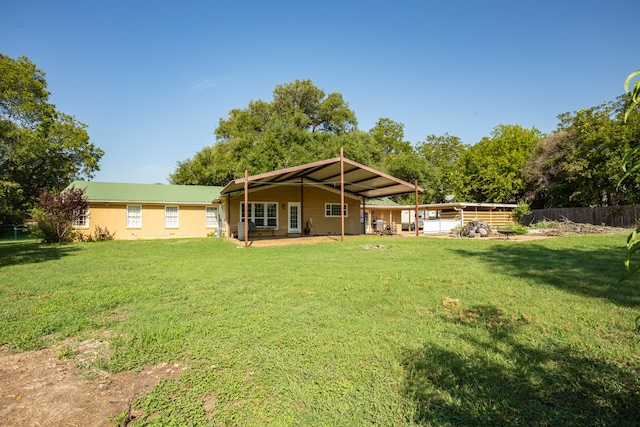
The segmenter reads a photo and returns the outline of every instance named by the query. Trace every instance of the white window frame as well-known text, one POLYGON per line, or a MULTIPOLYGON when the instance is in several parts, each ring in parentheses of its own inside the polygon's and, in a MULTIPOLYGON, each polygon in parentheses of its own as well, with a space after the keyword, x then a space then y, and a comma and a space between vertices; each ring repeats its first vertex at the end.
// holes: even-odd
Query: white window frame
POLYGON ((142 228, 142 205, 126 205, 126 228, 142 228), (137 208, 139 212, 133 212, 133 208, 137 208))
POLYGON ((205 209, 205 228, 219 228, 219 220, 218 218, 219 214, 217 206, 206 206, 205 209))
MULTIPOLYGON (((249 221, 254 223, 257 229, 265 228, 279 230, 279 211, 277 202, 249 202, 249 221), (275 212, 275 216, 269 214, 275 212)), ((241 221, 244 221, 244 202, 240 202, 240 215, 241 221)))
POLYGON ((78 218, 74 220, 73 225, 74 228, 84 229, 88 229, 89 227, 89 222, 90 218, 89 213, 89 206, 85 206, 87 207, 83 210, 82 215, 78 218))
MULTIPOLYGON (((340 210, 340 203, 325 203, 325 217, 330 218, 337 218, 341 217, 340 210)), ((344 205, 344 217, 348 217, 348 205, 346 202, 344 205)))
POLYGON ((165 222, 165 228, 171 229, 175 229, 179 228, 179 206, 175 205, 165 205, 165 217, 164 215, 165 222))
POLYGON ((227 206, 223 204, 224 205, 219 205, 218 210, 218 221, 219 227, 221 230, 225 230, 226 224, 226 212, 227 206))

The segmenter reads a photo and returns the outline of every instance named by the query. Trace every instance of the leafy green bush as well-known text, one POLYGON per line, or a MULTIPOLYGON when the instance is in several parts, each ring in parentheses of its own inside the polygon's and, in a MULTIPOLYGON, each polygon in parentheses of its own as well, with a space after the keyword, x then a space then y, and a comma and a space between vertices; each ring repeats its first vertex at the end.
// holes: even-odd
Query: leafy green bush
POLYGON ((501 227, 501 229, 510 230, 514 230, 516 235, 523 235, 528 234, 529 228, 523 225, 519 224, 510 224, 503 227, 501 227))
POLYGON ((97 225, 96 224, 93 235, 82 236, 80 233, 77 240, 82 241, 94 242, 101 241, 115 240, 115 232, 110 232, 106 226, 103 228, 97 225))
MULTIPOLYGON (((628 236, 626 245, 627 247, 627 253, 625 261, 625 267, 628 273, 620 279, 622 281, 640 273, 640 260, 634 259, 634 255, 640 250, 640 225, 628 236)), ((634 85, 629 89, 630 84, 636 77, 640 75, 640 70, 636 70, 628 76, 624 84, 625 91, 629 94, 631 101, 625 113, 624 119, 625 123, 631 113, 640 103, 640 79, 636 80, 634 85)), ((623 159, 623 170, 625 173, 618 184, 619 187, 623 180, 629 176, 640 172, 640 163, 637 162, 637 156, 640 151, 640 147, 636 147, 629 150, 625 155, 623 159), (627 166, 628 161, 633 164, 627 166)))
POLYGON ((527 202, 523 201, 519 201, 517 205, 517 207, 512 210, 512 214, 518 223, 522 220, 523 217, 531 214, 531 210, 530 206, 527 202))
POLYGON ((81 219, 87 211, 88 205, 84 190, 72 187, 60 192, 43 191, 40 196, 39 206, 31 210, 32 217, 37 221, 34 231, 35 235, 42 238, 45 243, 56 243, 69 242, 78 239, 78 233, 73 231, 73 225, 74 221, 81 219))
POLYGON ((530 225, 531 230, 532 229, 539 229, 544 230, 554 228, 555 224, 557 224, 557 222, 548 221, 546 220, 542 220, 544 221, 533 223, 535 224, 530 225))

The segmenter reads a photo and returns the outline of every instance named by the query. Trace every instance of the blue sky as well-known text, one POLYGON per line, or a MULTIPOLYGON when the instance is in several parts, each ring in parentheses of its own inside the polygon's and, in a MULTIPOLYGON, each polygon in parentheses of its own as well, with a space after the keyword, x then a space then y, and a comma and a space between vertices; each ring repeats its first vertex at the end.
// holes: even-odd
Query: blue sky
POLYGON ((415 144, 430 135, 456 135, 469 145, 478 142, 500 124, 515 124, 549 133, 557 127, 557 115, 612 101, 623 92, 623 83, 628 74, 640 67, 636 51, 639 39, 634 19, 639 10, 637 0, 579 0, 495 1, 491 0, 353 1, 171 1, 47 1, 21 0, 1 5, 0 52, 13 57, 26 56, 45 72, 52 102, 61 110, 87 125, 91 141, 106 152, 94 180, 141 183, 165 183, 178 162, 215 143, 214 129, 232 108, 246 108, 250 100, 271 101, 275 86, 307 78, 326 93, 340 92, 358 118, 360 130, 369 131, 380 117, 385 117, 404 124, 405 139, 415 144))

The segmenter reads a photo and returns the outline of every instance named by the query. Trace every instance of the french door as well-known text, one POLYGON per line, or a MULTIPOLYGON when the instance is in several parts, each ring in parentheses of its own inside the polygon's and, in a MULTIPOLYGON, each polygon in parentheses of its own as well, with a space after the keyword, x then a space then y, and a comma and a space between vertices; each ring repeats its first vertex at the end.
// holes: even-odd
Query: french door
POLYGON ((288 220, 288 233, 302 233, 301 220, 301 204, 298 202, 288 202, 288 213, 289 211, 288 220))

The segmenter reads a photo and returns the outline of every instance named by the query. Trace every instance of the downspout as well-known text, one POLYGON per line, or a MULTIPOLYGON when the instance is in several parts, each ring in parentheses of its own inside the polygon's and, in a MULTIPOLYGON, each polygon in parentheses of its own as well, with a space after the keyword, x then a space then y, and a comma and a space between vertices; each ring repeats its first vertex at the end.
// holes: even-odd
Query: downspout
POLYGON ((464 227, 464 210, 463 208, 459 208, 453 207, 454 210, 461 213, 461 227, 464 227))

